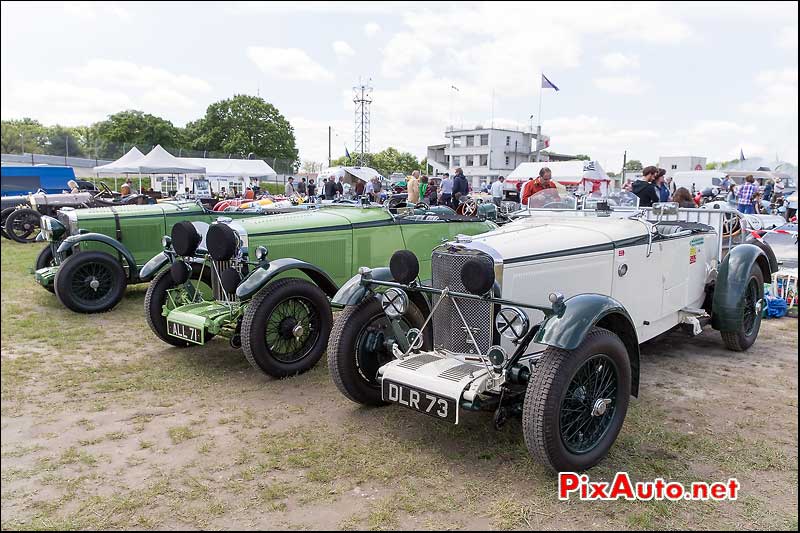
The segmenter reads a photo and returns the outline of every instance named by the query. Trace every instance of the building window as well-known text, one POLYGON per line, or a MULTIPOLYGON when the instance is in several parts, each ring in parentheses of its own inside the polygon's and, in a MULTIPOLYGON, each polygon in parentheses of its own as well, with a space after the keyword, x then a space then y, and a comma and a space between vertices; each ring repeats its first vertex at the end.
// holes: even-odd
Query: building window
POLYGON ((465 166, 473 166, 473 157, 472 155, 469 155, 465 156, 465 166))
POLYGON ((487 166, 488 164, 488 155, 480 155, 480 166, 487 166))
POLYGON ((509 156, 505 156, 505 164, 507 167, 510 163, 509 156))
POLYGON ((672 166, 671 164, 671 169, 674 170, 678 169, 677 168, 677 164, 673 164, 672 166))
POLYGON ((452 141, 454 147, 458 147, 462 146, 462 138, 460 137, 453 137, 452 141))
POLYGON ((487 134, 484 134, 480 135, 480 145, 483 146, 487 146, 489 143, 489 135, 487 134))
POLYGON ((466 139, 466 146, 470 147, 473 146, 474 146, 474 137, 472 136, 467 136, 466 139))
POLYGON ((460 156, 452 156, 452 165, 450 166, 455 167, 460 166, 460 156))
POLYGON ((510 146, 510 136, 506 136, 506 146, 510 146))

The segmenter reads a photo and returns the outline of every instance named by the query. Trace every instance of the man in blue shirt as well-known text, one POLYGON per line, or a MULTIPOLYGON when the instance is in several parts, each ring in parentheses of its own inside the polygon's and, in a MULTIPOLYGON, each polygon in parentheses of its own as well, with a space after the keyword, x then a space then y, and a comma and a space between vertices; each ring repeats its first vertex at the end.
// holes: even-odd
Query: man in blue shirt
POLYGON ((442 205, 450 206, 452 199, 453 181, 451 177, 450 179, 449 173, 444 173, 442 178, 439 202, 442 205))

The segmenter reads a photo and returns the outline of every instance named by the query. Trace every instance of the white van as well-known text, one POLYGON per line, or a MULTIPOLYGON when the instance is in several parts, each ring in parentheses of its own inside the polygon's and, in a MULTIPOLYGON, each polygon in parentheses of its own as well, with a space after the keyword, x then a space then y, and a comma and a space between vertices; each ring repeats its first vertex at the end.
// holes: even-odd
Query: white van
POLYGON ((727 174, 726 172, 718 170, 697 170, 695 171, 678 171, 673 174, 673 187, 676 188, 684 187, 694 194, 699 191, 710 188, 717 187, 721 188, 723 181, 727 174))

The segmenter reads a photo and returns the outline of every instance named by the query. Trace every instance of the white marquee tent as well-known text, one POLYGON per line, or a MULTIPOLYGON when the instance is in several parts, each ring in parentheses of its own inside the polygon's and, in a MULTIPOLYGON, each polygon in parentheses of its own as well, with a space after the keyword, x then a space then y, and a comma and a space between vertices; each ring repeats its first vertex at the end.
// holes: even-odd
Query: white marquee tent
POLYGON ((117 175, 122 174, 130 174, 139 172, 137 162, 143 158, 144 154, 134 145, 128 152, 118 159, 110 163, 104 165, 98 166, 93 169, 96 174, 114 174, 114 188, 116 191, 117 185, 117 175))
POLYGON ((318 174, 317 180, 320 181, 326 178, 330 179, 332 177, 345 183, 353 184, 357 180, 368 181, 374 177, 381 177, 380 173, 376 170, 370 167, 355 167, 337 166, 322 170, 318 174))

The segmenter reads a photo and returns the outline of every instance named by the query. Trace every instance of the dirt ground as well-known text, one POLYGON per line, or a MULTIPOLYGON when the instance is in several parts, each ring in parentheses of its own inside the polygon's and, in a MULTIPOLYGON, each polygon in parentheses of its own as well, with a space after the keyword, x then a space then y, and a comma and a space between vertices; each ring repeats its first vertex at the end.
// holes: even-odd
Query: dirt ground
POLYGON ((249 367, 241 352, 218 340, 205 347, 178 349, 166 345, 149 333, 141 310, 146 286, 130 287, 122 304, 110 313, 94 316, 76 315, 61 307, 54 296, 35 284, 28 272, 40 245, 18 245, 2 241, 2 529, 202 528, 207 529, 533 529, 797 529, 798 401, 797 319, 765 320, 757 345, 745 353, 726 352, 717 333, 708 331, 693 340, 676 331, 642 347, 642 386, 609 457, 589 473, 594 480, 609 479, 618 471, 629 471, 635 480, 714 481, 737 477, 743 488, 736 502, 558 502, 554 477, 532 461, 525 450, 520 423, 513 420, 501 431, 492 430, 490 413, 467 414, 457 427, 397 407, 363 408, 346 400, 332 383, 324 360, 308 374, 278 382, 249 367))

